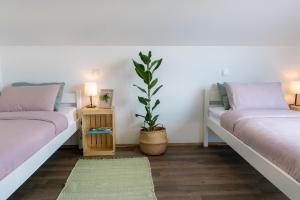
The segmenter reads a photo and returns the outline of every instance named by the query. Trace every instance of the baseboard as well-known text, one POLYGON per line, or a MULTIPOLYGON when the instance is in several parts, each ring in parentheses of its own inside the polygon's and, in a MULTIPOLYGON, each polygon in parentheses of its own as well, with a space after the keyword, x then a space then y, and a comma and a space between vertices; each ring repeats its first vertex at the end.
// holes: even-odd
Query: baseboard
MULTIPOLYGON (((203 142, 199 143, 170 143, 167 145, 171 147, 176 146, 174 147, 179 146, 198 146, 202 147, 203 146, 203 142)), ((226 143, 222 142, 209 142, 209 146, 220 146, 227 145, 226 143)))
POLYGON ((73 149, 77 148, 78 149, 79 148, 78 145, 63 145, 59 148, 62 149, 73 149))
POLYGON ((201 143, 168 143, 168 146, 172 147, 173 146, 200 146, 203 144, 201 143))
POLYGON ((120 148, 125 147, 123 148, 130 147, 136 147, 139 145, 137 144, 116 144, 116 147, 120 148))
POLYGON ((224 142, 209 142, 209 146, 227 146, 229 145, 224 142))
MULTIPOLYGON (((168 143, 169 148, 170 147, 183 146, 198 146, 202 147, 203 146, 203 142, 199 143, 168 143)), ((221 146, 228 145, 224 142, 211 142, 210 141, 209 146, 221 146)), ((139 145, 137 144, 117 144, 116 147, 136 147, 139 145)))
MULTIPOLYGON (((198 146, 202 147, 203 145, 202 141, 201 143, 169 143, 168 145, 169 147, 173 147, 188 146, 192 147, 193 146, 198 146)), ((140 145, 138 144, 116 144, 116 147, 120 148, 137 147, 140 145)), ((227 145, 226 143, 222 142, 211 142, 210 141, 209 146, 222 146, 227 145)), ((78 148, 78 145, 64 145, 60 148, 63 149, 71 149, 78 148)))

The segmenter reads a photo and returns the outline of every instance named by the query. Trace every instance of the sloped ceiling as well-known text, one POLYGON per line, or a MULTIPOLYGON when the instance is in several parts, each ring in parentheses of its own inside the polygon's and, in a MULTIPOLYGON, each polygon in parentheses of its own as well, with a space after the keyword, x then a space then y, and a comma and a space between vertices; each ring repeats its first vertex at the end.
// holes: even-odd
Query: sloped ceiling
POLYGON ((0 0, 0 45, 300 45, 300 0, 294 0, 34 0, 0 0))

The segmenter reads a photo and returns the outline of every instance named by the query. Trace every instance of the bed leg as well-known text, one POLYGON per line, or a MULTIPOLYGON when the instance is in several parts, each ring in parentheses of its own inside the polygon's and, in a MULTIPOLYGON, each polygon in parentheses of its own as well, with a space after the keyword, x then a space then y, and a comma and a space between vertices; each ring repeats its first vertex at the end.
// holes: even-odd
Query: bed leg
POLYGON ((203 147, 208 147, 208 127, 205 127, 204 130, 204 134, 203 147))

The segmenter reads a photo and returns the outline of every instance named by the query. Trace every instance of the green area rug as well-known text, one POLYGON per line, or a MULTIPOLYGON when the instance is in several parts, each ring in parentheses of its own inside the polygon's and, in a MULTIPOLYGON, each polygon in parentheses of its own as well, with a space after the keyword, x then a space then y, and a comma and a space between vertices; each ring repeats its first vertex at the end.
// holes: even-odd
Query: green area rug
POLYGON ((152 178, 150 164, 148 158, 144 157, 138 158, 129 158, 107 159, 82 159, 77 162, 70 175, 64 188, 58 198, 58 200, 156 200, 152 178))

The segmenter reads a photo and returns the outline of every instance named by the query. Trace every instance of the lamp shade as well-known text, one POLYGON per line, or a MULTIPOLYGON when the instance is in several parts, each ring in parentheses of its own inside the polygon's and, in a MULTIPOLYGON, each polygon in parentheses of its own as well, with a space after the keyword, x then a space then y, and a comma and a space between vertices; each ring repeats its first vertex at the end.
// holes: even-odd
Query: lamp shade
POLYGON ((295 94, 300 94, 300 81, 295 81, 291 83, 291 91, 295 94))
POLYGON ((89 82, 85 83, 84 87, 85 95, 88 96, 97 96, 97 84, 94 82, 89 82))

